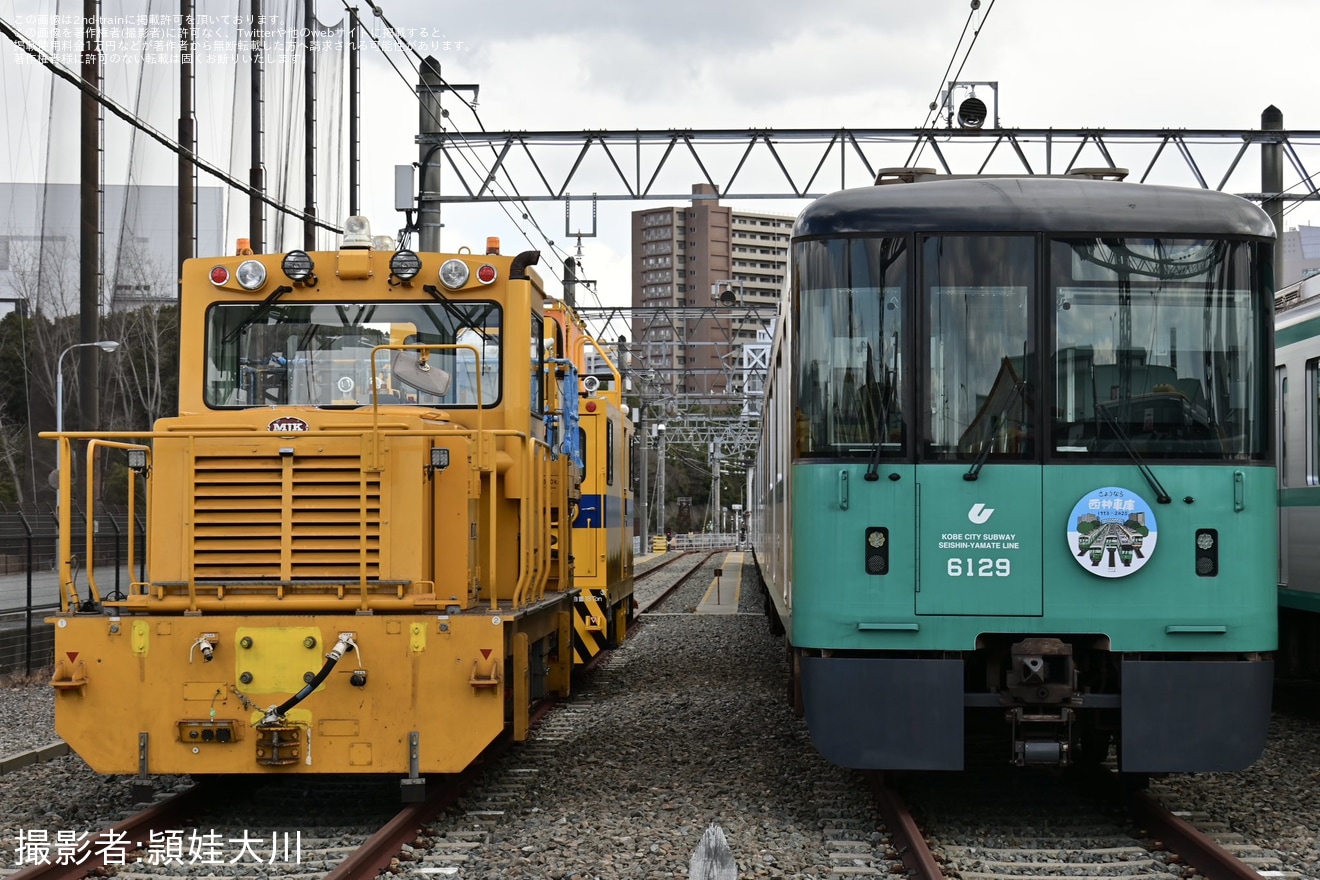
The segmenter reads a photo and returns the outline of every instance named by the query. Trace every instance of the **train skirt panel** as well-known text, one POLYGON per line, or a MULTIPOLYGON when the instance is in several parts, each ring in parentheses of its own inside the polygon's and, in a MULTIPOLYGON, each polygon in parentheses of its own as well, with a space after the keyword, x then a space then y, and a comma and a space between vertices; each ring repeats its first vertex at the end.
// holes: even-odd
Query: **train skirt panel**
POLYGON ((55 619, 57 666, 55 675, 57 731, 97 772, 122 774, 309 773, 460 772, 503 731, 508 713, 525 716, 527 702, 551 691, 567 692, 568 652, 559 650, 559 634, 567 635, 568 597, 561 594, 519 615, 506 612, 378 616, 311 615, 73 616, 55 619), (314 680, 327 661, 326 653, 347 634, 353 646, 307 697, 273 720, 270 712, 314 680))
MULTIPOLYGON (((1246 768, 1260 756, 1268 733, 1273 665, 1272 661, 1130 660, 1121 662, 1121 692, 1116 695, 1077 694, 1041 720, 1039 708, 1019 722, 1023 735, 1013 741, 1014 753, 1005 748, 1004 759, 1023 764, 1057 765, 1081 758, 1061 753, 1072 742, 1094 732, 1107 736, 1111 733, 1091 724, 1084 713, 1119 713, 1119 769, 1125 772, 1231 771, 1246 768)), ((962 770, 964 765, 964 742, 970 710, 1013 718, 1017 712, 1007 699, 964 693, 965 663, 960 659, 802 656, 801 681, 805 717, 814 746, 831 763, 859 769, 912 770, 962 770)))

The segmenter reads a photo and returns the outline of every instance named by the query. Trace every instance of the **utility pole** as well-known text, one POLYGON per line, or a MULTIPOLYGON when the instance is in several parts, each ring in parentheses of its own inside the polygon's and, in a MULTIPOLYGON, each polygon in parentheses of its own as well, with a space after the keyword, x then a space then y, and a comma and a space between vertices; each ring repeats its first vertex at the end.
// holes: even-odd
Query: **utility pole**
MULTIPOLYGON (((441 177, 438 159, 432 163, 431 158, 435 151, 423 144, 420 149, 417 213, 417 226, 419 234, 419 249, 424 252, 436 252, 440 251, 441 213, 439 194, 441 177)), ((442 130, 442 111, 440 100, 444 87, 439 61, 429 55, 420 65, 418 90, 420 119, 419 123, 422 134, 440 134, 442 130)))
POLYGON ((254 254, 265 253, 266 245, 264 238, 264 207, 260 195, 265 192, 264 167, 262 147, 263 137, 263 66, 264 36, 258 24, 262 16, 261 0, 251 0, 251 16, 250 35, 251 39, 250 84, 250 152, 251 162, 249 182, 253 190, 249 197, 249 246, 254 254))
POLYGON ((577 280, 576 271, 577 262, 572 256, 565 258, 562 281, 564 298, 565 303, 571 308, 576 308, 576 284, 577 280))
POLYGON ((721 500, 721 487, 720 482, 721 478, 720 465, 720 442, 718 438, 712 442, 712 456, 713 460, 712 475, 712 532, 723 532, 723 522, 721 500))
POLYGON ((665 424, 659 424, 653 427, 658 443, 657 486, 658 512, 657 516, 658 526, 658 534, 666 531, 665 462, 665 424))
POLYGON ((315 4, 314 0, 304 0, 304 25, 303 29, 304 51, 304 188, 305 192, 304 223, 304 249, 310 251, 316 249, 316 86, 316 53, 317 49, 315 4))
POLYGON ((640 544, 642 553, 650 553, 649 526, 649 486, 650 442, 645 432, 644 415, 644 406, 639 403, 637 410, 637 418, 635 435, 640 462, 640 486, 637 509, 637 518, 640 524, 640 544))
POLYGON ((349 215, 357 215, 359 211, 359 157, 360 143, 359 96, 360 56, 358 7, 349 7, 349 152, 348 165, 349 187, 349 215))
MULTIPOLYGON (((1283 187, 1282 145, 1277 141, 1262 144, 1261 153, 1262 195, 1281 194, 1283 187)), ((1274 249, 1274 279, 1273 288, 1277 290, 1289 281, 1283 277, 1283 262, 1284 206, 1282 198, 1266 198, 1261 205, 1273 222, 1276 234, 1276 245, 1274 249)), ((1283 127, 1283 113, 1276 107, 1271 105, 1262 112, 1261 127, 1262 131, 1281 131, 1283 127)))
MULTIPOLYGON (((193 113, 194 45, 194 0, 182 0, 180 7, 181 14, 180 33, 182 49, 180 63, 180 107, 178 129, 180 147, 177 168, 178 191, 177 198, 177 257, 180 268, 184 261, 194 256, 194 238, 195 220, 194 191, 195 169, 192 162, 196 149, 193 113)), ((179 292, 180 298, 182 289, 180 282, 179 292)))
MULTIPOLYGON (((80 112, 81 151, 80 156, 80 307, 79 326, 80 344, 92 343, 99 339, 101 171, 101 108, 94 95, 100 91, 101 32, 98 0, 83 0, 83 48, 81 60, 81 76, 86 88, 81 95, 80 112)), ((90 356, 81 358, 78 367, 79 428, 86 431, 95 428, 99 422, 98 375, 98 357, 89 351, 90 356)))

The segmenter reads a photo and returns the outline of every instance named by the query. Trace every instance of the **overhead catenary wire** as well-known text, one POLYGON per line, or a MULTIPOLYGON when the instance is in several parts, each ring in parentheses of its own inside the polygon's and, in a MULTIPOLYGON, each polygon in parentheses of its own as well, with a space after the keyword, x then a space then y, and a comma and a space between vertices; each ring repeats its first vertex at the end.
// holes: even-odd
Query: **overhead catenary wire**
POLYGON ((971 0, 970 9, 962 30, 937 88, 935 98, 930 102, 927 114, 917 128, 925 128, 931 121, 932 116, 937 113, 940 107, 940 99, 943 94, 949 77, 949 73, 952 68, 972 20, 980 4, 980 0, 971 0))
MULTIPOLYGON (((1292 185, 1284 189, 1280 194, 1285 194, 1305 184, 1307 184, 1317 177, 1320 177, 1320 172, 1315 172, 1301 179, 1292 185)), ((1285 206, 1282 213, 1285 216, 1301 205, 1305 204, 1305 199, 1298 199, 1285 206)))
MULTIPOLYGON (((957 56, 972 20, 981 5, 981 0, 970 0, 969 13, 937 90, 935 99, 930 103, 927 115, 918 128, 926 128, 932 121, 932 116, 938 112, 941 106, 941 96, 948 97, 945 93, 949 82, 958 80, 996 1, 991 0, 984 13, 980 23, 974 30, 970 41, 956 72, 951 81, 948 74, 957 56)), ((926 138, 921 138, 915 144, 907 162, 907 167, 913 167, 920 158, 926 142, 926 138)))
MULTIPOLYGON (((562 264, 570 255, 555 243, 542 228, 529 206, 523 198, 507 167, 501 166, 500 170, 507 182, 507 187, 476 154, 477 150, 450 118, 451 129, 468 149, 455 151, 461 160, 474 172, 480 171, 484 180, 489 180, 491 186, 521 206, 521 218, 529 223, 546 246, 562 264)), ((419 64, 426 61, 390 21, 379 4, 365 0, 372 12, 382 23, 390 35, 404 52, 409 65, 415 74, 420 74, 419 64), (407 58, 409 52, 417 63, 407 58)), ((375 34, 368 31, 369 37, 413 96, 418 98, 417 91, 394 62, 375 34)), ((441 82, 471 112, 478 127, 483 133, 487 130, 474 103, 467 100, 441 76, 441 82)), ((504 201, 499 201, 499 206, 511 223, 531 246, 536 246, 536 242, 510 210, 504 201)), ((577 284, 588 292, 597 305, 603 306, 593 283, 581 279, 577 284)), ((347 0, 340 0, 346 9, 351 8, 347 0)), ((608 334, 610 327, 608 322, 604 332, 608 334)), ((443 120, 435 119, 436 124, 443 124, 443 120)), ((497 152, 492 144, 491 153, 497 152)))
POLYGON ((260 191, 192 152, 186 150, 174 139, 144 122, 99 89, 83 80, 64 66, 5 19, 0 18, 0 31, 18 48, 38 61, 54 74, 72 84, 81 91, 87 93, 103 107, 127 123, 150 137, 177 155, 184 157, 196 167, 241 192, 257 198, 267 205, 287 215, 305 220, 310 219, 318 226, 336 233, 342 233, 342 228, 315 218, 310 218, 301 210, 288 205, 260 191))
MULTIPOLYGON (((512 196, 486 164, 480 163, 483 179, 490 180, 490 185, 516 201, 522 208, 521 217, 529 222, 553 254, 563 263, 571 256, 556 244, 541 227, 530 207, 523 198, 506 166, 500 168, 512 191, 512 196)), ((368 0, 364 0, 373 13, 382 23, 400 48, 414 57, 418 64, 408 61, 415 74, 420 74, 419 64, 426 61, 390 21, 379 4, 368 0)), ((440 81, 471 112, 478 127, 484 134, 487 130, 473 102, 469 102, 441 76, 440 81)), ((374 34, 368 31, 368 35, 377 49, 387 56, 387 60, 414 97, 418 97, 416 91, 393 62, 374 34)), ((513 225, 529 244, 535 246, 533 240, 501 200, 498 204, 513 225)), ((604 307, 594 283, 588 280, 578 280, 576 284, 587 291, 598 306, 604 307)), ((454 123, 452 130, 475 157, 477 150, 467 139, 460 128, 454 123)), ((474 173, 478 168, 460 149, 457 154, 474 173)), ((609 318, 601 333, 608 337, 611 332, 613 319, 609 318)), ((347 0, 340 0, 346 10, 351 8, 347 0)), ((491 154, 499 155, 494 146, 490 145, 491 154)), ((577 267, 583 268, 580 256, 577 267)), ((436 119, 435 123, 443 125, 443 121, 436 119)))

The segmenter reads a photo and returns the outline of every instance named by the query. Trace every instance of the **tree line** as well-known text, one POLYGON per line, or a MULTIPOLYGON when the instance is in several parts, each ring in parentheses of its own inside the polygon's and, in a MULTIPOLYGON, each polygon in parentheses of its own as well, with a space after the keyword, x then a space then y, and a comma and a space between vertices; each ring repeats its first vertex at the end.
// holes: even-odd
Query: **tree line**
MULTIPOLYGON (((150 304, 101 316, 99 339, 120 342, 119 350, 108 354, 92 348, 80 348, 64 357, 64 429, 108 431, 149 430, 158 418, 176 413, 179 353, 177 305, 150 304), (78 409, 79 392, 78 357, 99 356, 99 424, 86 424, 78 409)), ((51 317, 41 309, 13 311, 0 320, 0 504, 44 507, 55 503, 55 490, 52 481, 56 465, 56 443, 37 437, 38 433, 55 430, 58 362, 61 353, 80 342, 78 314, 51 317)))

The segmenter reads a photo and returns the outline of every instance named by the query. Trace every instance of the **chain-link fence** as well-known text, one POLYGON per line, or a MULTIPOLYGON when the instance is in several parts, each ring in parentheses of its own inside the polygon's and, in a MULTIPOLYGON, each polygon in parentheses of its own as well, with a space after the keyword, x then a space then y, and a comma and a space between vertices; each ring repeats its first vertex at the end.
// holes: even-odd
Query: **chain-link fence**
MULTIPOLYGON (((54 509, 0 505, 0 675, 30 674, 53 666, 53 627, 44 619, 59 608, 57 519, 54 509)), ((129 511, 123 507, 100 509, 92 527, 94 565, 97 585, 106 598, 122 596, 135 576, 144 579, 144 572, 128 572, 129 511)), ((85 512, 75 507, 72 550, 75 583, 82 597, 86 598, 87 541, 85 512)), ((138 547, 136 558, 141 566, 145 564, 142 538, 144 525, 139 515, 131 528, 138 547)))

